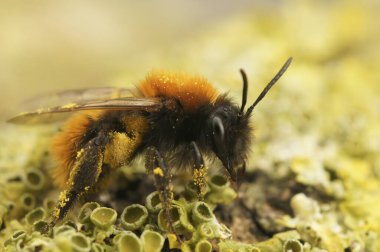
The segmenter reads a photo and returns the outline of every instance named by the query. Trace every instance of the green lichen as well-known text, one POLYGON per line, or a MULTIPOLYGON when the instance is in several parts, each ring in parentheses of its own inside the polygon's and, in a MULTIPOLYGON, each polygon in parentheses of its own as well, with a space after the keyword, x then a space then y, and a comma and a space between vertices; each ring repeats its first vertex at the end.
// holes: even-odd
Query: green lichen
POLYGON ((100 205, 96 202, 86 202, 81 208, 79 212, 78 219, 79 222, 83 224, 90 223, 91 221, 90 217, 92 213, 96 208, 100 207, 100 205))
POLYGON ((160 233, 153 231, 149 230, 145 230, 141 235, 141 240, 143 247, 143 251, 146 252, 160 252, 164 245, 165 239, 160 233))
POLYGON ((45 175, 38 169, 28 169, 25 173, 23 180, 26 186, 29 190, 35 191, 42 190, 44 187, 46 183, 45 182, 45 175))
POLYGON ((98 228, 107 230, 109 228, 115 223, 117 218, 117 214, 115 210, 110 208, 102 207, 98 207, 93 210, 90 216, 90 219, 93 224, 98 228))
POLYGON ((162 206, 159 194, 156 190, 155 192, 153 192, 146 197, 146 200, 145 205, 149 212, 154 213, 158 213, 162 208, 162 206))
POLYGON ((132 231, 139 229, 142 229, 148 217, 148 209, 143 206, 138 204, 134 204, 125 208, 121 216, 121 225, 122 225, 124 229, 132 231))
POLYGON ((44 209, 45 208, 40 207, 32 210, 28 213, 26 214, 25 219, 26 223, 31 226, 35 224, 37 222, 42 220, 46 217, 46 213, 44 209))
POLYGON ((142 252, 143 250, 142 244, 139 238, 133 233, 129 231, 127 231, 119 235, 118 239, 116 239, 117 247, 118 251, 131 252, 142 252))

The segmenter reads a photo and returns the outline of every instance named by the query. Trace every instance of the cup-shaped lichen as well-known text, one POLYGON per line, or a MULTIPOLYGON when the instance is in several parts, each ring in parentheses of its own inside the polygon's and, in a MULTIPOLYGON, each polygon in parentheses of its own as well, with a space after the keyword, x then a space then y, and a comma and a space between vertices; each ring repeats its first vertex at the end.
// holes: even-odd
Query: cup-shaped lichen
POLYGON ((117 214, 115 210, 111 208, 104 207, 101 207, 97 208, 91 213, 90 218, 91 222, 97 227, 101 229, 107 229, 115 223, 117 216, 117 214))
POLYGON ((91 247, 91 251, 96 252, 105 252, 105 250, 104 246, 98 243, 92 243, 91 247))
POLYGON ((121 225, 127 230, 131 230, 131 231, 142 228, 146 221, 148 217, 148 209, 143 206, 139 204, 132 204, 124 209, 122 214, 121 217, 121 225))
POLYGON ((30 193, 25 193, 21 196, 20 200, 20 204, 22 208, 28 211, 34 209, 34 208, 36 204, 36 199, 34 195, 30 193))
POLYGON ((87 237, 84 235, 80 233, 75 233, 77 234, 73 234, 70 238, 71 247, 73 251, 78 252, 86 252, 90 251, 91 247, 90 243, 87 237))
POLYGON ((155 192, 150 193, 146 198, 146 204, 145 202, 146 208, 147 208, 149 212, 154 213, 158 213, 162 207, 162 206, 159 194, 156 190, 155 192))
POLYGON ((197 229, 199 235, 203 238, 214 238, 216 236, 214 230, 214 229, 210 223, 203 223, 199 225, 197 229))
POLYGON ((231 232, 225 225, 218 223, 215 218, 213 221, 201 223, 201 224, 197 226, 197 230, 196 235, 194 238, 199 239, 227 239, 231 238, 231 232))
POLYGON ((63 236, 67 236, 72 234, 76 232, 75 228, 69 225, 63 225, 55 227, 54 226, 53 231, 54 237, 63 236))
POLYGON ((194 228, 190 222, 189 222, 186 211, 181 207, 177 205, 173 205, 169 211, 169 213, 167 214, 165 210, 163 209, 159 212, 158 217, 158 225, 161 230, 172 232, 171 228, 169 224, 170 223, 168 219, 169 218, 170 218, 171 223, 176 232, 181 234, 182 233, 188 231, 192 231, 195 229, 194 228), (169 217, 166 215, 170 214, 169 215, 169 217))
POLYGON ((208 182, 208 184, 210 188, 210 192, 207 193, 205 197, 205 201, 206 201, 213 204, 226 204, 232 201, 237 195, 235 191, 230 187, 230 183, 227 178, 221 175, 214 175, 208 182))
POLYGON ((47 251, 53 247, 53 241, 51 238, 47 237, 40 236, 35 234, 31 234, 33 235, 23 245, 24 245, 22 249, 17 251, 47 251))
POLYGON ((141 236, 141 240, 143 245, 143 251, 146 252, 160 252, 163 247, 165 239, 164 238, 160 233, 153 231, 147 230, 143 232, 141 236))
POLYGON ((48 222, 43 220, 39 220, 39 221, 34 222, 33 226, 33 230, 41 233, 46 232, 49 228, 49 224, 48 222))
POLYGON ((212 246, 210 242, 206 240, 202 240, 198 242, 195 247, 195 252, 211 252, 212 250, 212 246))
POLYGON ((44 199, 43 200, 43 206, 45 209, 45 210, 49 212, 53 210, 56 204, 56 201, 54 199, 50 198, 46 198, 44 199))
POLYGON ((187 183, 185 187, 185 192, 184 192, 186 196, 188 196, 189 199, 193 199, 197 197, 197 190, 196 186, 192 180, 191 182, 187 183))
POLYGON ((16 241, 24 239, 26 236, 26 235, 25 231, 21 230, 17 230, 19 231, 16 231, 12 234, 11 239, 13 242, 17 242, 16 241))
POLYGON ((208 182, 209 185, 211 190, 214 191, 221 191, 229 187, 230 183, 227 178, 226 178, 222 175, 215 175, 211 177, 211 178, 208 182))
POLYGON ((290 239, 286 241, 285 242, 283 247, 283 251, 286 252, 303 252, 303 246, 298 240, 294 239, 290 239))
POLYGON ((96 202, 87 202, 81 207, 78 218, 79 222, 83 224, 86 223, 90 222, 90 217, 93 211, 94 210, 101 206, 96 202))
POLYGON ((24 181, 25 184, 28 189, 33 190, 42 190, 45 184, 45 175, 40 170, 36 169, 30 169, 25 172, 24 181))
POLYGON ((211 209, 209 207, 206 203, 202 202, 196 202, 193 207, 192 210, 192 219, 194 222, 194 223, 198 224, 206 222, 209 222, 214 220, 214 216, 211 209))
POLYGON ((129 231, 126 231, 119 235, 118 239, 116 239, 118 252, 119 251, 126 252, 142 252, 143 250, 142 244, 139 238, 133 233, 129 231))
POLYGON ((35 222, 42 220, 46 217, 46 212, 43 207, 39 207, 35 209, 26 214, 25 219, 26 223, 31 226, 35 224, 35 222))

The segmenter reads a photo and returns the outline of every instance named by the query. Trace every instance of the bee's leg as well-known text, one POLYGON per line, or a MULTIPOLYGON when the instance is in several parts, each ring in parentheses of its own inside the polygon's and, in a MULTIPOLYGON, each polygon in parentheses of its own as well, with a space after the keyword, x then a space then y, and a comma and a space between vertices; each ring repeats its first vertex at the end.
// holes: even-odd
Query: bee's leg
POLYGON ((199 200, 202 202, 206 187, 207 169, 202 155, 197 145, 194 141, 191 141, 191 146, 195 160, 195 162, 193 166, 193 176, 194 184, 197 190, 197 195, 199 200))
POLYGON ((106 136, 101 134, 90 140, 77 154, 76 161, 72 169, 67 183, 67 187, 60 195, 59 201, 54 211, 53 218, 50 224, 52 227, 56 223, 64 218, 67 213, 73 206, 78 199, 92 189, 97 183, 100 174, 102 170, 104 149, 107 141, 106 136))
POLYGON ((170 232, 176 235, 180 243, 181 241, 180 237, 176 233, 173 226, 173 222, 171 217, 170 212, 172 205, 173 196, 171 180, 172 176, 170 170, 165 163, 159 151, 154 147, 150 147, 147 149, 146 156, 145 165, 148 172, 154 174, 155 185, 160 195, 160 197, 165 214, 165 216, 168 221, 170 232))

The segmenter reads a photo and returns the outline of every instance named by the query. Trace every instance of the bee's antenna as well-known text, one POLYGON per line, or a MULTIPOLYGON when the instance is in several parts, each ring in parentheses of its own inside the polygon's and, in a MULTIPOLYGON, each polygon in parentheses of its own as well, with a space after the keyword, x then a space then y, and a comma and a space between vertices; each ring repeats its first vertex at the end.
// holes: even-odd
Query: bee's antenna
POLYGON ((243 115, 245 106, 247 101, 248 85, 247 75, 243 69, 240 69, 240 71, 243 81, 243 85, 242 102, 241 107, 240 114, 243 115))
POLYGON ((274 77, 267 85, 264 89, 260 94, 256 100, 248 109, 246 113, 247 118, 250 115, 257 104, 264 98, 267 93, 271 88, 279 79, 285 72, 291 63, 292 61, 292 57, 290 57, 285 63, 280 70, 274 77))

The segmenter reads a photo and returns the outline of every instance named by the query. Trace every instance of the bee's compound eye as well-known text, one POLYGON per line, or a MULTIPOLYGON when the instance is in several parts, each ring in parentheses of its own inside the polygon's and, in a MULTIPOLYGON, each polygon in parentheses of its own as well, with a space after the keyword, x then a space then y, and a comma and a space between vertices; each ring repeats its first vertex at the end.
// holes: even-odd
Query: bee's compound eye
POLYGON ((224 138, 225 133, 223 124, 221 118, 217 116, 216 115, 213 119, 212 124, 213 128, 213 132, 214 136, 220 139, 221 140, 225 139, 224 138))

